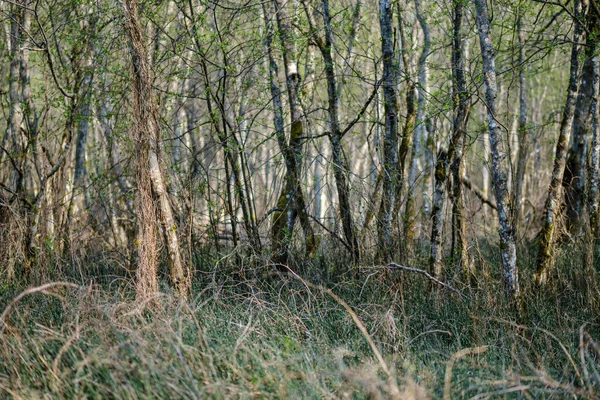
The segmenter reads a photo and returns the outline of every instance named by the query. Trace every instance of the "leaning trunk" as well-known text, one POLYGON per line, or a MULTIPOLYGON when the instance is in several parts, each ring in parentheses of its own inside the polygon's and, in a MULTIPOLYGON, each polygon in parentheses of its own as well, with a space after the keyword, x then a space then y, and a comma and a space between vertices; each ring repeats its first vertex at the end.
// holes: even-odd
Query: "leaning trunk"
POLYGON ((537 284, 542 285, 546 283, 548 272, 553 265, 557 229, 556 225, 559 215, 561 199, 561 186, 565 169, 568 142, 570 138, 577 92, 577 77, 579 69, 579 42, 582 31, 580 20, 582 16, 582 6, 580 0, 574 0, 575 24, 572 46, 570 71, 566 102, 564 108, 556 150, 552 175, 545 206, 543 225, 541 232, 534 279, 537 284))

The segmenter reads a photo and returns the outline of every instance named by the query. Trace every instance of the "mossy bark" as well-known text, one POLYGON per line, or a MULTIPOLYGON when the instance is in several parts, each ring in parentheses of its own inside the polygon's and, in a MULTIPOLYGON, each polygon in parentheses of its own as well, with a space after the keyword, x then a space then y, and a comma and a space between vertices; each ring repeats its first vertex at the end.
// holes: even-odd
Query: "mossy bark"
POLYGON ((534 277, 535 282, 539 285, 543 285, 547 282, 548 274, 553 265, 557 230, 557 221, 559 217, 561 198, 561 189, 565 168, 568 144, 571 133, 571 128, 574 116, 575 103, 577 94, 577 78, 579 70, 579 41, 584 29, 580 22, 583 15, 581 0, 574 0, 574 30, 572 43, 570 72, 566 100, 557 142, 552 176, 545 205, 543 225, 539 236, 540 240, 534 277))
POLYGON ((307 209, 302 187, 300 171, 303 155, 302 141, 303 129, 303 117, 299 102, 299 93, 300 77, 297 66, 293 40, 293 32, 285 6, 285 0, 273 0, 273 8, 267 13, 267 8, 263 6, 267 31, 266 43, 269 60, 269 72, 274 109, 274 122, 277 140, 286 165, 285 181, 278 199, 276 210, 272 215, 271 236, 271 250, 273 261, 280 264, 287 264, 289 257, 289 253, 293 230, 297 217, 305 234, 305 253, 308 258, 314 255, 317 245, 307 209), (277 75, 278 67, 272 52, 274 33, 271 19, 274 15, 279 31, 279 37, 283 51, 284 66, 291 117, 290 137, 287 141, 284 128, 283 111, 281 91, 277 82, 277 75))
POLYGON ((382 46, 383 70, 383 84, 385 127, 383 149, 383 191, 378 220, 379 256, 383 259, 390 260, 393 252, 392 229, 392 216, 396 200, 396 188, 398 184, 398 115, 397 92, 397 77, 398 67, 393 44, 392 11, 392 0, 379 0, 379 15, 382 46))

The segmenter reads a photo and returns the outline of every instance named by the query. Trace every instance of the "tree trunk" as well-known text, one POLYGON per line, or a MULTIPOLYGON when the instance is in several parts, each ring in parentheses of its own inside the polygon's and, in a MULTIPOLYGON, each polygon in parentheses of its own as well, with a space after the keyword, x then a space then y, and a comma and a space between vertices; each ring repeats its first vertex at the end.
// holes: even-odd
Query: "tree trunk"
POLYGON ((593 56, 593 70, 594 70, 591 111, 592 117, 592 136, 590 153, 589 178, 588 202, 589 206, 590 222, 591 233, 593 238, 599 238, 600 236, 599 196, 600 154, 600 140, 599 136, 598 105, 600 69, 598 56, 593 56))
POLYGON ((579 41, 583 30, 580 21, 583 15, 581 0, 574 0, 574 30, 572 43, 570 71, 566 102, 563 113, 556 150, 552 175, 545 206, 543 225, 541 232, 534 278, 537 285, 543 285, 547 282, 548 272, 553 267, 557 229, 556 225, 558 221, 561 201, 561 186, 565 169, 567 151, 574 114, 575 103, 577 94, 577 77, 579 70, 579 41))
POLYGON ((566 214, 567 229, 576 236, 581 235, 584 227, 585 180, 587 147, 588 138, 591 132, 591 102, 594 95, 593 91, 594 69, 593 60, 596 51, 598 36, 598 16, 591 8, 586 14, 587 33, 586 44, 584 48, 585 58, 581 73, 581 78, 574 111, 571 146, 568 152, 566 166, 562 183, 565 192, 566 214))
POLYGON ((138 252, 139 262, 137 274, 137 293, 140 298, 158 290, 157 281, 157 272, 158 252, 156 220, 157 208, 163 228, 166 241, 171 280, 176 296, 183 298, 187 296, 188 282, 183 264, 177 231, 177 227, 165 187, 164 178, 159 159, 160 132, 158 122, 158 111, 152 87, 152 72, 149 65, 148 52, 137 13, 137 0, 124 0, 124 8, 126 21, 125 28, 130 41, 132 69, 132 97, 135 125, 134 129, 135 135, 137 162, 138 210, 138 252))
POLYGON ((522 29, 522 16, 523 12, 519 7, 517 19, 518 50, 519 80, 519 102, 518 133, 518 153, 517 166, 515 178, 514 201, 514 211, 516 227, 518 231, 521 218, 520 219, 523 208, 524 186, 524 180, 526 172, 529 152, 529 146, 531 141, 532 133, 527 121, 527 89, 524 62, 525 64, 524 51, 524 35, 522 29))
POLYGON ((379 0, 379 14, 382 45, 383 69, 383 84, 385 127, 383 149, 383 191, 378 223, 379 235, 379 246, 380 256, 386 259, 391 257, 393 248, 391 226, 396 197, 396 186, 398 182, 398 115, 397 92, 397 78, 398 66, 394 52, 392 18, 392 0, 379 0))
POLYGON ((349 171, 348 163, 342 149, 342 134, 339 121, 339 113, 338 88, 336 78, 334 61, 332 56, 333 36, 331 25, 329 5, 328 0, 322 0, 322 8, 325 31, 325 42, 318 36, 313 25, 311 15, 305 3, 304 7, 313 32, 313 39, 316 43, 322 55, 324 61, 327 84, 329 121, 330 125, 329 139, 332 147, 333 169, 337 190, 340 213, 345 239, 351 251, 354 263, 358 263, 360 259, 360 254, 357 237, 350 204, 350 191, 348 183, 349 171))
MULTIPOLYGON (((399 176, 396 191, 396 202, 393 215, 394 220, 397 220, 400 212, 406 176, 406 163, 412 138, 414 134, 417 111, 416 103, 417 95, 417 90, 415 82, 410 78, 407 83, 406 94, 406 117, 402 131, 402 135, 399 148, 398 161, 398 172, 399 176)), ((408 59, 408 45, 404 31, 403 19, 399 18, 398 23, 399 40, 398 41, 398 50, 401 56, 404 72, 408 76, 412 76, 408 59)), ((400 261, 407 262, 414 258, 414 247, 412 244, 412 236, 404 232, 404 242, 402 246, 402 251, 403 255, 400 261)), ((401 15, 400 3, 397 3, 397 14, 401 15)), ((412 196, 410 189, 407 196, 412 196)), ((397 222, 392 225, 397 225, 397 222)))
POLYGON ((454 5, 452 67, 453 79, 453 104, 454 108, 453 131, 448 148, 447 154, 443 152, 438 156, 434 174, 435 180, 433 199, 431 245, 430 269, 436 277, 441 278, 443 270, 443 232, 449 173, 451 167, 454 184, 453 194, 453 219, 455 236, 458 243, 457 249, 462 273, 467 274, 470 270, 464 216, 462 185, 460 181, 462 174, 462 157, 464 149, 464 138, 466 134, 466 126, 468 115, 468 96, 464 74, 464 46, 462 34, 462 28, 464 4, 460 0, 456 0, 454 5))
POLYGON ((520 297, 519 288, 517 262, 514 221, 511 214, 507 175, 508 169, 507 157, 501 129, 496 120, 497 111, 496 107, 497 91, 494 50, 491 38, 491 29, 488 16, 486 0, 475 0, 476 10, 476 17, 480 43, 486 104, 487 108, 488 127, 491 149, 491 171, 498 212, 500 242, 505 289, 512 298, 520 297))
MULTIPOLYGON (((296 218, 299 218, 305 237, 306 256, 312 256, 316 250, 316 244, 313 230, 309 221, 308 212, 305 202, 300 175, 300 168, 302 157, 302 137, 304 130, 303 116, 299 100, 299 91, 300 77, 297 64, 291 24, 285 6, 288 1, 280 0, 273 0, 282 49, 291 118, 291 128, 289 142, 285 137, 283 130, 283 115, 273 117, 279 120, 276 124, 276 128, 279 144, 285 159, 286 167, 285 183, 277 202, 277 211, 273 213, 271 230, 272 242, 272 255, 275 261, 283 264, 287 262, 289 255, 289 247, 296 218)), ((281 108, 281 93, 276 82, 277 68, 271 52, 271 92, 278 92, 279 99, 276 105, 274 96, 274 109, 281 108)), ((269 23, 267 29, 272 29, 269 23)), ((276 109, 275 114, 280 113, 276 109)))

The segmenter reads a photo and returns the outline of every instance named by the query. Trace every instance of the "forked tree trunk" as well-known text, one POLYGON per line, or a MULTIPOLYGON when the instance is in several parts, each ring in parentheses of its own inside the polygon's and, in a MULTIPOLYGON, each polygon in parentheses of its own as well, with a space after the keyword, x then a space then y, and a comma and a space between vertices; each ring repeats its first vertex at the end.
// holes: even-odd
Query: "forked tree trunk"
POLYGON ((285 0, 273 0, 280 39, 282 46, 284 65, 291 117, 291 128, 289 140, 285 137, 281 91, 277 82, 277 66, 272 53, 273 28, 269 20, 272 13, 264 15, 267 25, 267 49, 269 53, 271 90, 274 104, 274 122, 278 143, 283 155, 286 166, 285 181, 276 205, 276 210, 273 214, 271 230, 272 246, 272 256, 275 261, 283 264, 287 263, 293 230, 296 219, 299 218, 305 237, 306 256, 312 256, 316 250, 316 244, 313 230, 308 218, 308 213, 302 188, 300 176, 300 167, 302 156, 303 115, 299 102, 298 93, 300 78, 295 55, 291 25, 285 7, 285 0))
POLYGON ((556 150, 552 175, 545 207, 543 225, 540 235, 540 240, 534 277, 535 282, 539 285, 543 285, 547 282, 548 272, 553 267, 557 229, 556 225, 558 220, 561 202, 561 186, 565 169, 568 143, 571 134, 577 90, 577 80, 579 69, 579 41, 583 30, 580 21, 583 15, 581 0, 574 0, 574 30, 572 43, 570 73, 566 101, 563 113, 556 150))
POLYGON ((497 94, 497 89, 495 63, 495 54, 491 38, 491 29, 485 0, 475 0, 477 24, 480 42, 486 105, 487 109, 488 127, 491 149, 491 172, 497 206, 502 264, 506 291, 513 298, 519 297, 519 287, 514 222, 510 207, 510 203, 507 174, 508 170, 508 161, 501 129, 496 120, 497 110, 496 106, 497 94))
POLYGON ((124 0, 125 28, 130 41, 132 69, 132 99, 135 124, 134 129, 136 141, 138 201, 137 207, 138 221, 138 252, 139 262, 137 274, 137 293, 140 298, 158 290, 157 281, 157 273, 158 251, 156 217, 160 217, 166 240, 170 272, 173 288, 177 296, 183 298, 187 295, 188 283, 182 259, 176 224, 167 193, 159 158, 159 143, 160 132, 158 122, 158 112, 152 86, 152 72, 149 64, 147 47, 137 13, 137 0, 124 0))
POLYGON ((380 255, 384 258, 390 258, 392 251, 392 216, 396 199, 396 189, 398 174, 398 115, 397 92, 397 75, 398 67, 393 44, 392 9, 392 0, 379 0, 379 14, 382 46, 383 68, 383 86, 385 125, 383 149, 383 190, 378 222, 379 246, 380 255))
POLYGON ((313 38, 322 55, 325 66, 325 74, 327 82, 328 108, 330 127, 329 138, 332 148, 333 168, 338 197, 340 214, 344 236, 351 253, 354 262, 358 263, 360 259, 360 251, 350 203, 350 191, 348 182, 350 169, 342 148, 342 134, 339 119, 339 109, 338 90, 342 87, 337 84, 334 61, 332 56, 333 36, 330 15, 329 4, 328 0, 323 0, 321 5, 326 37, 324 41, 317 35, 310 12, 304 2, 305 11, 313 32, 313 38))

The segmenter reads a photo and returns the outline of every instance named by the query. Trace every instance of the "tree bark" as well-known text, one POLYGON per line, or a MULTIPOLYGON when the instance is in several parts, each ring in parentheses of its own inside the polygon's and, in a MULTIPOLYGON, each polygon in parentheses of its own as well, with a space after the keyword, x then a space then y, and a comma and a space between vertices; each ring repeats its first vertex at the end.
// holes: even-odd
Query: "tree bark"
POLYGON ((358 263, 360 259, 360 253, 357 236, 350 203, 350 191, 348 183, 350 169, 342 148, 342 134, 339 119, 339 107, 338 92, 340 88, 337 84, 334 61, 332 55, 333 40, 329 4, 329 0, 322 0, 322 13, 325 30, 325 40, 323 41, 316 33, 308 7, 304 4, 305 9, 313 34, 313 38, 322 55, 325 66, 325 73, 327 84, 329 121, 330 125, 329 139, 332 147, 333 168, 338 197, 340 215, 346 243, 350 248, 354 262, 358 263))
POLYGON ((561 185, 564 175, 568 145, 572 127, 577 90, 577 80, 579 69, 579 41, 583 31, 580 21, 583 15, 581 0, 574 0, 574 30, 572 42, 570 70, 566 101, 564 109, 557 142, 552 175, 545 206, 543 225, 540 235, 540 242, 538 250, 534 280, 539 285, 543 285, 547 282, 548 274, 554 263, 554 252, 556 241, 557 225, 561 203, 561 185))
POLYGON ((587 27, 586 44, 584 48, 585 59, 582 69, 572 125, 571 144, 568 152, 564 176, 562 181, 566 204, 565 213, 568 231, 577 236, 582 235, 584 226, 585 184, 586 161, 588 138, 591 132, 591 104, 593 95, 594 61, 598 38, 598 30, 599 20, 597 15, 590 6, 585 18, 587 27))
POLYGON ((186 297, 188 289, 188 278, 184 269, 177 231, 177 227, 166 190, 163 173, 159 158, 160 129, 158 123, 158 111, 152 87, 152 72, 150 68, 148 50, 143 35, 137 12, 137 0, 124 0, 125 22, 126 33, 129 37, 132 67, 132 95, 137 162, 138 208, 138 252, 139 262, 137 274, 137 293, 140 298, 158 290, 157 281, 157 266, 158 258, 156 218, 157 210, 163 228, 166 241, 171 281, 176 295, 182 298, 186 297))
POLYGON ((300 77, 295 56, 294 46, 292 40, 292 30, 287 12, 284 6, 286 2, 282 0, 273 0, 280 39, 283 50, 284 67, 291 115, 291 128, 289 142, 285 136, 281 92, 277 83, 277 66, 272 53, 272 41, 273 33, 272 26, 266 14, 267 26, 267 47, 269 52, 271 89, 274 105, 274 122, 278 143, 283 155, 286 166, 285 182, 277 202, 276 210, 273 214, 271 230, 272 246, 272 256, 275 262, 283 264, 287 263, 289 256, 289 248, 296 218, 299 218, 305 237, 305 251, 307 256, 312 256, 316 250, 316 244, 313 230, 309 220, 300 178, 300 168, 302 153, 303 117, 298 96, 300 77))
POLYGON ((393 249, 392 234, 392 220, 396 197, 396 186, 398 182, 398 115, 397 92, 397 77, 398 67, 393 44, 392 9, 392 0, 379 0, 379 15, 382 46, 383 68, 383 84, 385 127, 383 149, 383 192, 378 221, 379 237, 379 247, 380 255, 384 258, 390 258, 393 249))
POLYGON ((470 272, 464 216, 462 185, 460 181, 462 174, 462 156, 464 149, 464 140, 468 115, 468 96, 464 74, 464 46, 462 34, 462 27, 464 6, 461 0, 457 0, 454 5, 453 30, 452 66, 453 82, 453 104, 454 108, 453 125, 453 131, 447 153, 443 152, 438 156, 434 174, 435 180, 433 198, 431 244, 430 269, 434 276, 441 278, 443 270, 443 233, 449 174, 451 168, 454 182, 453 197, 453 219, 455 235, 458 243, 457 249, 462 272, 466 275, 470 272))
POLYGON ((515 178, 514 201, 514 216, 517 230, 518 230, 521 218, 520 219, 523 208, 524 186, 524 182, 527 166, 528 156, 532 133, 531 129, 528 125, 527 116, 527 83, 525 75, 524 40, 524 35, 522 29, 522 16, 523 12, 519 7, 517 19, 518 51, 519 89, 519 99, 518 136, 518 153, 517 166, 515 178))
POLYGON ((600 82, 600 69, 598 56, 593 56, 593 70, 594 70, 591 111, 592 117, 592 136, 590 154, 590 161, 588 169, 589 181, 589 187, 588 200, 589 208, 591 233, 593 238, 600 238, 600 232, 599 198, 600 156, 600 146, 598 112, 598 101, 600 82))
POLYGON ((477 25, 479 34, 482 62, 482 68, 487 111, 488 127, 491 149, 491 172, 498 212, 500 242, 503 272, 506 292, 513 298, 520 297, 519 287, 514 222, 511 212, 507 177, 508 169, 507 156, 500 126, 496 120, 497 111, 496 109, 497 89, 495 63, 495 54, 491 38, 491 29, 485 0, 475 0, 477 25))

